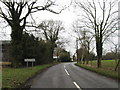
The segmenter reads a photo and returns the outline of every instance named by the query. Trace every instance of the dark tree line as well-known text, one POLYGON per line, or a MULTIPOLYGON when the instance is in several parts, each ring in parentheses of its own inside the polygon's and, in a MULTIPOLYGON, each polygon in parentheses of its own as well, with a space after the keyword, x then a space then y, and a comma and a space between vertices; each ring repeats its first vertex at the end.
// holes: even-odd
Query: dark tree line
POLYGON ((116 60, 117 58, 117 56, 115 52, 110 52, 106 53, 105 55, 103 55, 102 59, 105 60, 116 60))
POLYGON ((58 49, 57 47, 54 51, 54 56, 57 56, 56 60, 59 62, 70 62, 71 60, 70 56, 70 52, 69 52, 64 49, 59 47, 58 49))
MULTIPOLYGON (((49 63, 51 63, 50 58, 51 57, 50 53, 50 49, 49 47, 51 46, 49 42, 47 42, 44 40, 40 39, 40 40, 33 35, 34 34, 29 34, 25 32, 23 35, 21 42, 22 43, 18 45, 18 47, 22 47, 21 50, 22 52, 20 56, 22 57, 19 57, 23 59, 20 61, 17 60, 11 62, 15 62, 16 61, 16 63, 12 63, 12 66, 17 67, 21 66, 26 65, 24 61, 24 59, 28 59, 35 58, 36 62, 34 63, 37 65, 49 63)), ((12 53, 14 54, 17 52, 12 53)))
POLYGON ((59 61, 64 62, 70 62, 71 60, 70 56, 70 52, 67 52, 67 51, 63 49, 60 54, 59 57, 59 61))

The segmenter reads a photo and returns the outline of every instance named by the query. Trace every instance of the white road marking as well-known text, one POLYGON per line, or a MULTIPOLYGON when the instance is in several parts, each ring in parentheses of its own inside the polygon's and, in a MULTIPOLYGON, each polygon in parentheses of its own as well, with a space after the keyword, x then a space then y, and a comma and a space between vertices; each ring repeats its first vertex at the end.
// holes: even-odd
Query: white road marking
POLYGON ((65 69, 65 64, 64 67, 65 69))
POLYGON ((81 90, 80 86, 75 82, 73 82, 76 87, 80 90, 81 90))
POLYGON ((70 75, 66 69, 65 70, 65 72, 68 74, 66 75, 70 75))

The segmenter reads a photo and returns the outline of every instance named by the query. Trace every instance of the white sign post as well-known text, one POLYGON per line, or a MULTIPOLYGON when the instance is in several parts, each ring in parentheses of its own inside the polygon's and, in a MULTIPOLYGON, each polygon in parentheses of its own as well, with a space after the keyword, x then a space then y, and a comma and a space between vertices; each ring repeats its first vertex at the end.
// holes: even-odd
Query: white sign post
POLYGON ((32 62, 32 68, 33 66, 34 61, 35 63, 35 59, 24 59, 25 62, 27 62, 27 66, 28 68, 28 63, 31 62, 32 62))

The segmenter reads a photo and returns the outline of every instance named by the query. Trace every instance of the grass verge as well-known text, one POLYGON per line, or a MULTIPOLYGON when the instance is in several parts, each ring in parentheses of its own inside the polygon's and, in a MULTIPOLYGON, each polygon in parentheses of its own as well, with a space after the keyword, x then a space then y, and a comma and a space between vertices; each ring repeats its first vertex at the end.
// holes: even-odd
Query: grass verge
POLYGON ((33 67, 25 68, 3 68, 2 71, 2 88, 17 88, 21 86, 23 84, 30 78, 32 77, 39 72, 40 72, 46 69, 47 68, 48 68, 58 63, 54 63, 52 64, 47 64, 33 67))
POLYGON ((120 76, 119 76, 117 71, 110 70, 101 68, 94 67, 88 66, 84 64, 85 65, 78 63, 74 64, 76 65, 83 68, 97 73, 105 76, 108 77, 115 79, 120 79, 120 76))

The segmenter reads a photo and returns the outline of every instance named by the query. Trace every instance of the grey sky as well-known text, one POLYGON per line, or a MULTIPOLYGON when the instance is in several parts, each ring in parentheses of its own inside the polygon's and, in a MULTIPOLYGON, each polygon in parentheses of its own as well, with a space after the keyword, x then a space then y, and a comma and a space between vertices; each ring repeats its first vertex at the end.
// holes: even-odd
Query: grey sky
MULTIPOLYGON (((49 19, 59 20, 63 21, 65 28, 65 32, 64 32, 61 34, 60 35, 61 37, 67 39, 65 40, 71 41, 67 44, 65 45, 67 46, 65 46, 67 50, 71 52, 72 56, 75 52, 76 38, 75 39, 76 35, 73 31, 72 25, 73 21, 77 20, 78 16, 78 15, 82 15, 80 9, 76 9, 74 5, 69 6, 71 4, 71 0, 56 0, 56 4, 60 5, 59 6, 50 7, 54 9, 54 10, 58 10, 63 7, 66 6, 68 6, 70 7, 66 9, 59 14, 55 14, 45 11, 41 11, 37 13, 36 13, 33 15, 34 19, 38 22, 36 22, 37 24, 41 22, 43 20, 51 20, 49 19), (58 9, 55 7, 59 7, 60 6, 60 8, 58 9)), ((5 39, 10 39, 10 34, 11 32, 10 27, 4 28, 6 25, 6 23, 3 23, 1 20, 0 18, 1 23, 2 22, 2 26, 0 26, 1 30, 0 31, 0 37, 1 35, 0 39, 7 40, 5 39)), ((109 44, 106 43, 105 45, 105 49, 108 50, 108 45, 110 50, 111 46, 110 48, 109 44)), ((85 1, 83 0, 75 0, 78 1, 85 1)), ((115 40, 116 44, 117 43, 115 39, 111 38, 111 39, 115 40)), ((80 16, 79 19, 81 19, 80 16)), ((92 0, 87 0, 90 1, 92 0)), ((29 18, 28 19, 29 21, 29 18)))

